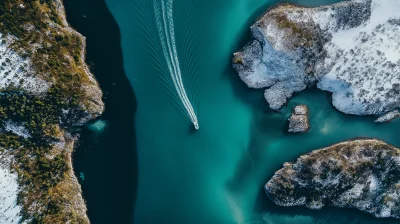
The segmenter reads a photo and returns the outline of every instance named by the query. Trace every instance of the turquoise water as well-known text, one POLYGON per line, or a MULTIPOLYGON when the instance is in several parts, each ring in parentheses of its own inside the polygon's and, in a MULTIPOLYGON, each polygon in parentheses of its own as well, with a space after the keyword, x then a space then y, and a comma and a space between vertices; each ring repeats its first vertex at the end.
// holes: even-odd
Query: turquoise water
MULTIPOLYGON (((384 221, 354 210, 336 209, 326 209, 315 211, 299 208, 279 208, 271 203, 263 191, 263 185, 284 162, 294 160, 300 155, 336 142, 356 137, 376 137, 400 146, 400 139, 395 131, 400 125, 400 120, 381 125, 373 123, 374 117, 360 117, 343 115, 331 106, 329 94, 315 89, 311 89, 295 96, 278 114, 270 111, 260 91, 247 89, 233 70, 230 63, 233 53, 241 48, 250 38, 249 27, 261 13, 279 1, 255 0, 174 0, 174 18, 178 55, 182 68, 183 80, 190 99, 197 113, 200 130, 194 131, 191 121, 185 114, 179 99, 170 81, 157 30, 152 0, 105 0, 120 28, 125 72, 135 92, 138 105, 135 119, 138 163, 138 182, 134 212, 134 223, 173 223, 181 224, 210 223, 214 224, 239 223, 379 223, 384 221), (298 103, 305 103, 310 107, 311 129, 307 134, 295 135, 287 134, 287 119, 293 106, 298 103)), ((312 6, 331 3, 336 1, 303 0, 296 3, 312 6)), ((387 223, 394 220, 383 220, 387 223)))

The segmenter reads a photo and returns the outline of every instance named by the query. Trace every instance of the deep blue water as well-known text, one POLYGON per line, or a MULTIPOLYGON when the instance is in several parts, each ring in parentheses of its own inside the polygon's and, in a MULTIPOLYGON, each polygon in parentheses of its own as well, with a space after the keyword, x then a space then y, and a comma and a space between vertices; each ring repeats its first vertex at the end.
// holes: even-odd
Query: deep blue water
MULTIPOLYGON (((93 38, 89 38, 88 55, 92 54, 99 81, 106 93, 107 110, 101 122, 90 126, 86 130, 76 156, 76 172, 84 172, 83 190, 88 203, 89 215, 94 223, 111 223, 103 220, 121 219, 120 223, 132 222, 137 223, 199 224, 262 223, 390 223, 395 221, 376 219, 369 215, 353 210, 327 208, 320 211, 313 211, 301 208, 281 208, 272 204, 263 191, 263 186, 284 163, 312 150, 355 137, 376 137, 400 147, 400 140, 396 131, 400 124, 399 120, 386 124, 375 124, 372 117, 361 117, 344 115, 332 107, 329 94, 313 88, 297 95, 278 113, 270 111, 261 91, 247 89, 231 67, 232 54, 250 40, 249 26, 269 7, 280 1, 262 0, 174 0, 174 21, 178 55, 185 87, 198 115, 200 130, 194 130, 170 81, 170 76, 160 42, 152 0, 105 0, 116 22, 109 26, 93 28, 94 20, 85 28, 93 38), (305 134, 295 135, 286 133, 287 120, 293 107, 300 102, 310 107, 311 131, 305 134), (110 51, 97 52, 104 47, 110 51), (102 199, 102 194, 107 194, 106 199, 102 199), (108 210, 113 215, 106 215, 108 210)), ((337 1, 300 0, 295 3, 311 6, 332 3, 337 1)), ((86 19, 96 18, 100 20, 106 15, 93 12, 86 19)), ((82 26, 83 21, 77 21, 76 26, 82 26)))

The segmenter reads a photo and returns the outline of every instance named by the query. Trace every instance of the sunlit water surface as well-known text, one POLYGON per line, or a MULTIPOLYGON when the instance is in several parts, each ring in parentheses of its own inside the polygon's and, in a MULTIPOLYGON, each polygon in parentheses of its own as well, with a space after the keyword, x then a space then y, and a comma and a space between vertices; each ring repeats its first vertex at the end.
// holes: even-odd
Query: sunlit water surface
MULTIPOLYGON (((360 117, 343 115, 331 106, 329 94, 315 89, 309 90, 295 96, 278 114, 270 111, 262 97, 263 91, 248 90, 231 67, 232 53, 240 49, 250 38, 249 26, 269 7, 278 2, 265 0, 175 0, 173 4, 176 45, 181 66, 183 81, 198 117, 200 130, 195 131, 169 79, 169 72, 163 53, 156 24, 153 0, 107 0, 107 5, 116 19, 121 30, 125 69, 138 101, 136 120, 138 164, 138 185, 134 214, 135 223, 201 224, 248 223, 284 224, 289 223, 380 223, 384 221, 354 210, 338 209, 324 209, 320 211, 313 211, 301 208, 281 208, 272 204, 263 191, 263 186, 273 174, 285 161, 292 161, 302 154, 344 140, 356 137, 377 137, 400 147, 397 131, 400 125, 400 120, 381 125, 373 123, 374 117, 360 117), (311 129, 309 133, 297 135, 287 134, 287 120, 293 107, 299 103, 307 104, 310 109, 311 129)), ((309 6, 331 3, 335 0, 300 0, 295 2, 309 6)), ((104 127, 101 123, 94 126, 96 130, 104 127)), ((388 224, 394 220, 383 220, 388 224)))

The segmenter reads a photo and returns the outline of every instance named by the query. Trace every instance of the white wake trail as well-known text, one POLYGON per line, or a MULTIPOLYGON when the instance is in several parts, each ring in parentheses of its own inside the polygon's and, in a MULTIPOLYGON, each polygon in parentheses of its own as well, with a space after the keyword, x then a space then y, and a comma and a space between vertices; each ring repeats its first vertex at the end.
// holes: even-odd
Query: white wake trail
POLYGON ((196 130, 200 128, 199 127, 197 116, 189 99, 185 90, 182 78, 176 46, 173 18, 173 0, 168 0, 167 4, 165 4, 164 0, 161 0, 161 12, 160 7, 156 0, 153 0, 156 19, 156 21, 161 43, 164 56, 166 60, 169 71, 175 88, 181 101, 187 112, 196 130))
POLYGON ((170 73, 174 83, 176 89, 182 102, 183 103, 185 108, 188 112, 189 117, 191 118, 191 113, 189 113, 189 106, 190 102, 188 103, 187 96, 185 99, 184 93, 183 95, 182 90, 183 86, 180 84, 178 79, 179 75, 178 70, 171 45, 171 39, 170 32, 168 32, 168 22, 166 16, 166 11, 165 4, 164 0, 161 0, 162 18, 163 18, 164 30, 168 49, 169 57, 171 58, 168 58, 169 63, 172 63, 173 72, 170 73))
POLYGON ((178 74, 177 75, 177 80, 184 97, 188 104, 188 113, 191 114, 191 119, 194 124, 198 123, 196 114, 187 96, 186 91, 183 84, 181 73, 178 56, 176 48, 175 35, 173 19, 173 0, 168 0, 167 5, 167 13, 170 30, 172 47, 173 52, 174 56, 175 64, 176 65, 178 74))
MULTIPOLYGON (((169 50, 170 47, 168 45, 168 51, 166 44, 164 34, 165 31, 165 35, 168 39, 168 35, 166 30, 164 30, 163 25, 161 21, 161 15, 160 8, 156 0, 154 0, 154 8, 156 16, 156 21, 160 39, 164 56, 167 62, 168 69, 171 75, 171 76, 174 86, 177 90, 179 96, 181 100, 182 98, 181 92, 180 92, 177 87, 178 85, 175 78, 174 74, 176 69, 171 66, 173 65, 171 62, 170 57, 172 57, 172 53, 169 50), (170 55, 167 54, 169 53, 170 55)), ((185 108, 186 108, 185 102, 184 104, 185 108)), ((165 22, 163 19, 164 24, 165 26, 165 22)), ((166 42, 169 44, 169 41, 166 42)), ((163 12, 161 13, 164 13, 164 9, 163 12)))
MULTIPOLYGON (((175 88, 176 89, 181 100, 185 108, 188 113, 190 119, 192 120, 192 113, 190 113, 190 111, 189 107, 190 103, 188 99, 185 96, 182 91, 183 85, 180 84, 178 79, 179 75, 178 70, 171 45, 171 41, 170 32, 168 32, 168 26, 166 14, 166 9, 164 0, 161 1, 162 17, 164 28, 164 30, 162 26, 161 28, 165 34, 165 38, 161 39, 166 40, 166 44, 168 49, 168 53, 166 50, 165 54, 167 58, 167 62, 172 69, 170 71, 171 77, 173 81, 175 88), (169 56, 168 58, 168 54, 169 52, 169 56), (172 67, 171 66, 172 63, 172 67)), ((164 45, 165 47, 165 43, 163 43, 164 45)))

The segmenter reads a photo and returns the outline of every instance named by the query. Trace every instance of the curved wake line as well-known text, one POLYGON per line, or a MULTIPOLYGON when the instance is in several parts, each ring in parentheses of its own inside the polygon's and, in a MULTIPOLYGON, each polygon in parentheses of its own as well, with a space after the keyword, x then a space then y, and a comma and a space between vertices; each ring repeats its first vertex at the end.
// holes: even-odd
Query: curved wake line
POLYGON ((157 26, 161 43, 164 56, 167 63, 167 66, 173 82, 175 88, 182 103, 185 108, 187 113, 195 128, 195 129, 199 129, 199 125, 198 123, 197 116, 189 99, 183 84, 181 72, 176 46, 174 26, 173 19, 173 0, 167 0, 167 4, 162 0, 161 1, 161 8, 157 1, 158 0, 153 0, 157 26))

